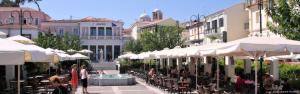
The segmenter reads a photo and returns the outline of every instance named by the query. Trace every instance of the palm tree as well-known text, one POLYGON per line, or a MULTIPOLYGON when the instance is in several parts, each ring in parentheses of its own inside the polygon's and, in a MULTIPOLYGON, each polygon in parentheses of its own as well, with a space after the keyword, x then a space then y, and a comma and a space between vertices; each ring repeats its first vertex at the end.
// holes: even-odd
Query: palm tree
POLYGON ((0 2, 0 7, 20 7, 20 4, 23 4, 27 2, 30 3, 35 3, 37 6, 39 11, 41 11, 40 7, 38 3, 39 1, 43 1, 41 0, 15 0, 15 2, 13 2, 10 0, 2 0, 4 1, 0 2))
POLYGON ((39 11, 41 11, 40 7, 38 3, 38 1, 43 1, 41 0, 16 0, 16 3, 19 4, 20 7, 20 4, 23 4, 27 2, 30 3, 35 3, 37 6, 39 11))

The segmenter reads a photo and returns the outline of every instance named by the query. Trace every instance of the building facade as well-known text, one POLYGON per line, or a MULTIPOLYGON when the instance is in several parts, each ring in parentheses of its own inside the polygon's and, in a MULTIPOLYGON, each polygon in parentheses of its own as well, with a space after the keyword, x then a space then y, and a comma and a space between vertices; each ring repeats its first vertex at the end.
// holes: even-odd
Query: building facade
POLYGON ((54 20, 43 23, 42 24, 42 28, 44 32, 50 32, 53 34, 58 35, 62 35, 66 33, 76 35, 80 37, 82 49, 86 49, 90 50, 94 53, 89 54, 90 57, 93 62, 98 62, 102 61, 107 62, 111 62, 121 54, 124 43, 128 40, 129 40, 129 37, 124 34, 123 31, 124 31, 123 27, 124 23, 121 21, 117 21, 109 19, 103 18, 86 17, 86 18, 74 20, 54 20))
POLYGON ((245 8, 248 12, 249 22, 249 29, 250 33, 249 36, 256 36, 273 37, 280 37, 280 35, 276 34, 275 34, 269 30, 267 26, 267 22, 272 22, 272 21, 271 17, 266 14, 266 10, 265 9, 270 6, 272 2, 268 2, 271 0, 263 0, 263 8, 261 14, 262 12, 262 34, 260 34, 260 19, 259 4, 259 0, 245 0, 245 8))
POLYGON ((137 39, 139 38, 139 35, 141 32, 154 30, 156 26, 162 27, 167 26, 175 26, 179 25, 178 21, 175 20, 171 18, 163 19, 163 13, 162 11, 158 9, 154 9, 152 13, 152 18, 148 15, 146 13, 142 13, 140 16, 138 21, 137 21, 128 28, 132 31, 130 33, 132 38, 136 40, 137 39))
POLYGON ((20 24, 22 23, 22 35, 31 39, 37 38, 40 30, 41 24, 42 22, 49 21, 50 19, 50 18, 46 13, 29 8, 7 7, 0 7, 0 31, 5 33, 8 35, 6 36, 11 36, 20 35, 20 30, 21 26, 20 24), (23 18, 23 19, 21 22, 20 17, 22 13, 23 18), (21 11, 22 9, 22 12, 21 11))
POLYGON ((246 11, 245 9, 244 11, 244 3, 239 3, 241 4, 237 4, 230 7, 216 12, 208 15, 201 18, 199 22, 197 21, 186 22, 187 29, 189 32, 189 36, 188 40, 191 44, 196 43, 203 44, 207 44, 215 42, 225 42, 232 41, 238 39, 243 38, 248 36, 248 15, 246 11))

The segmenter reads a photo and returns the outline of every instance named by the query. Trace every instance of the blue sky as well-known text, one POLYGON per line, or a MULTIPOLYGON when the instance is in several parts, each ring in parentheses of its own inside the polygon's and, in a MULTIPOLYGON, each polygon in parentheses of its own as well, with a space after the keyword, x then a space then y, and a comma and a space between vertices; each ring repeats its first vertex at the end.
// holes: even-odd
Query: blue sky
MULTIPOLYGON (((149 16, 155 8, 161 9, 164 14, 164 18, 168 18, 170 17, 180 21, 186 21, 190 20, 191 15, 200 14, 200 15, 204 14, 204 15, 215 12, 238 3, 242 2, 242 0, 42 0, 40 3, 41 9, 54 19, 69 19, 71 15, 75 19, 79 19, 84 17, 91 16, 99 18, 110 18, 115 20, 122 19, 125 23, 125 27, 127 27, 137 20, 140 15, 145 11, 149 16)), ((28 4, 22 5, 28 7, 37 8, 33 2, 32 4, 28 4)))

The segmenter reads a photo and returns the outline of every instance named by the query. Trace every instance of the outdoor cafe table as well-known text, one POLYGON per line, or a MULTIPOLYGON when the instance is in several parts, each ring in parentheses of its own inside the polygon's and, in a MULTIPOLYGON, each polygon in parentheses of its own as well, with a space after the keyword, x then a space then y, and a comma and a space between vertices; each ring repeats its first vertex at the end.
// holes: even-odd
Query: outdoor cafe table
POLYGON ((46 91, 48 91, 48 86, 50 82, 49 80, 43 80, 40 82, 44 84, 42 85, 46 85, 45 86, 46 91))

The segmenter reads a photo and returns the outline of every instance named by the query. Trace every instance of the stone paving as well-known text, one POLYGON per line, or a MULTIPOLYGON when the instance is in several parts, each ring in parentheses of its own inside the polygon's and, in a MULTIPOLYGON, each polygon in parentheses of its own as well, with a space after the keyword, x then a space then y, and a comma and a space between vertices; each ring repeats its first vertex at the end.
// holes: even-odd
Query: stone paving
MULTIPOLYGON (((143 81, 140 79, 136 78, 137 83, 136 85, 124 86, 88 86, 88 90, 89 94, 161 94, 165 93, 163 91, 159 89, 148 85, 143 81)), ((83 87, 79 86, 75 94, 82 94, 82 88, 83 87)), ((118 72, 116 71, 105 71, 105 73, 110 74, 115 74, 118 72)))

